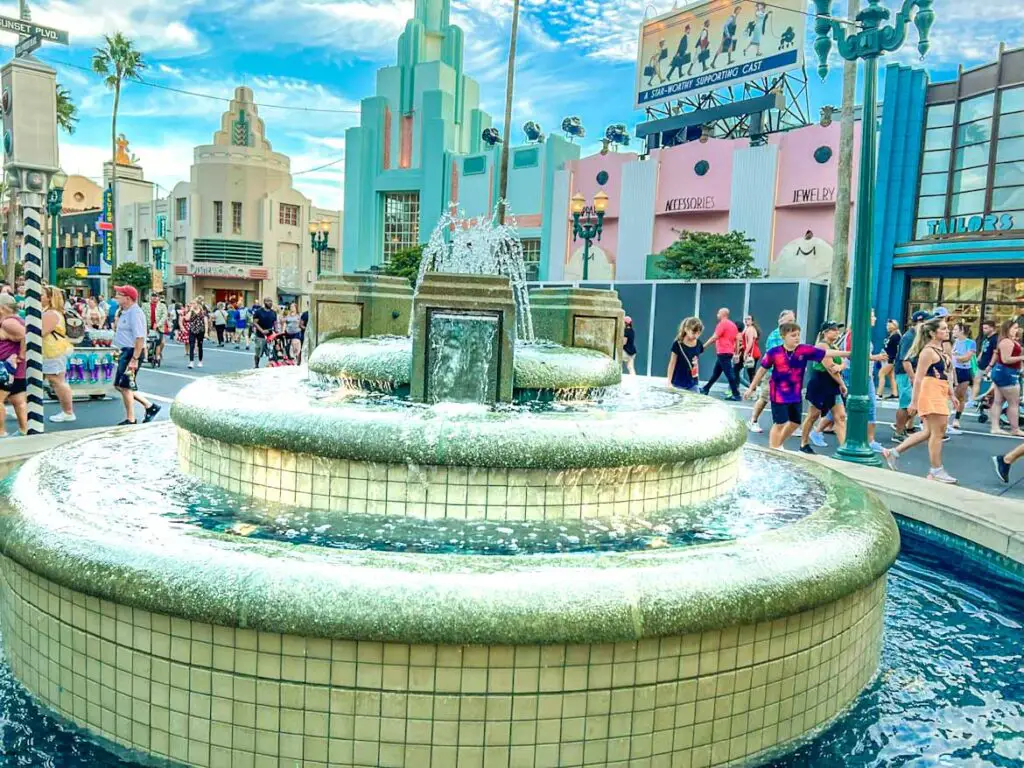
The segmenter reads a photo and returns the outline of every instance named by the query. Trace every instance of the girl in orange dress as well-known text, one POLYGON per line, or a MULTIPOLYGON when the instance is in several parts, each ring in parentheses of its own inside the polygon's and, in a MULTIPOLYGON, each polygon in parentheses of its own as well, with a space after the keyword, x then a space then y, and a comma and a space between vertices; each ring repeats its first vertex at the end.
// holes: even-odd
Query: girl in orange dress
POLYGON ((953 387, 951 372, 951 361, 944 355, 943 344, 949 339, 949 329, 944 316, 926 321, 918 332, 908 358, 916 367, 909 413, 919 412, 924 429, 908 438, 897 448, 884 450, 883 454, 890 468, 895 470, 899 457, 908 450, 927 441, 930 464, 928 479, 954 485, 957 480, 947 473, 942 464, 942 449, 951 403, 954 409, 959 408, 953 387))

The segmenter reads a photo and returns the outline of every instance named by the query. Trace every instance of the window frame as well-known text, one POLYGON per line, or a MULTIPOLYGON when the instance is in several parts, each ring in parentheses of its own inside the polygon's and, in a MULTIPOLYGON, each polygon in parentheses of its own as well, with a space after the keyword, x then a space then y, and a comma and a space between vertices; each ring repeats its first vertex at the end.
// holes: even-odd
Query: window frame
POLYGON ((214 230, 215 234, 223 234, 223 201, 217 200, 213 201, 214 213, 214 230))
POLYGON ((402 191, 398 192, 386 192, 381 197, 381 246, 380 255, 382 264, 389 264, 392 256, 403 250, 419 245, 419 221, 421 210, 421 201, 419 191, 402 191), (393 214, 389 211, 389 203, 394 203, 399 210, 393 214), (396 221, 389 222, 390 215, 400 216, 396 221))
POLYGON ((287 226, 299 226, 300 217, 298 205, 281 202, 279 205, 279 224, 287 226))
POLYGON ((242 234, 243 215, 242 210, 242 202, 238 201, 232 201, 232 234, 238 235, 242 234))

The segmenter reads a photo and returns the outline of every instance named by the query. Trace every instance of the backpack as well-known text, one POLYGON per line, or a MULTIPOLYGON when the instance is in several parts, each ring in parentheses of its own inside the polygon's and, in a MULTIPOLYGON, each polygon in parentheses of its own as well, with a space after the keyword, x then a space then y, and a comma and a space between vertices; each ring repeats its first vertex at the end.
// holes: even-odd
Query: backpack
POLYGON ((73 344, 79 344, 83 339, 85 335, 86 329, 85 323, 80 313, 75 309, 70 306, 65 306, 64 312, 65 328, 65 338, 73 344))

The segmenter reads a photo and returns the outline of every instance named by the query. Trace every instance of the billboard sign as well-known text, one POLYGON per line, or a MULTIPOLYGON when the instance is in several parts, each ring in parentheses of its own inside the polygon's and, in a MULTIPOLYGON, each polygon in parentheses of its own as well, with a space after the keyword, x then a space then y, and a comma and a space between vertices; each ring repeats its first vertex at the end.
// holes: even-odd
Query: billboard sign
POLYGON ((647 20, 641 25, 635 87, 635 107, 641 108, 672 100, 694 96, 751 80, 772 76, 802 66, 806 18, 806 0, 773 0, 770 4, 745 0, 709 0, 647 20))
POLYGON ((114 265, 116 244, 116 234, 113 230, 112 224, 113 220, 113 194, 112 189, 109 185, 104 191, 102 221, 110 228, 102 228, 103 244, 101 256, 100 273, 106 275, 111 274, 114 265))

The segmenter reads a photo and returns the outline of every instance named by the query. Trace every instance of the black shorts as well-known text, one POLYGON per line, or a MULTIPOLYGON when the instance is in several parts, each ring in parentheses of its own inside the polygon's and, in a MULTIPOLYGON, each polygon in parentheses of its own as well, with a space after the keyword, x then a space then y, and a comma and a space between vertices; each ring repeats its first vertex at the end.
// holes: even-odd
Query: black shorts
POLYGON ((27 378, 16 378, 8 381, 6 385, 0 388, 11 396, 20 394, 27 391, 27 378))
POLYGON ((807 400, 822 414, 826 413, 832 409, 841 393, 840 387, 831 376, 815 373, 807 384, 806 395, 807 400))
POLYGON ((970 368, 964 368, 956 367, 955 370, 957 384, 964 384, 973 385, 974 381, 974 377, 970 368))
POLYGON ((137 390, 134 376, 128 376, 128 366, 134 354, 134 349, 130 348, 122 348, 120 354, 116 373, 114 381, 114 387, 118 389, 137 390))
POLYGON ((790 423, 800 424, 802 420, 801 403, 781 403, 771 402, 771 408, 773 424, 778 425, 783 425, 790 423))

